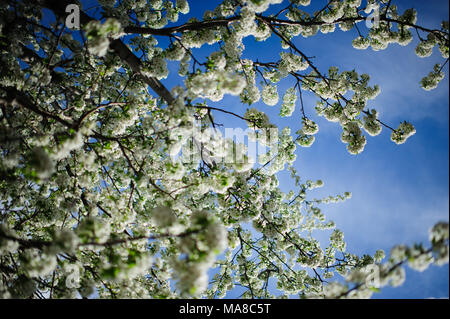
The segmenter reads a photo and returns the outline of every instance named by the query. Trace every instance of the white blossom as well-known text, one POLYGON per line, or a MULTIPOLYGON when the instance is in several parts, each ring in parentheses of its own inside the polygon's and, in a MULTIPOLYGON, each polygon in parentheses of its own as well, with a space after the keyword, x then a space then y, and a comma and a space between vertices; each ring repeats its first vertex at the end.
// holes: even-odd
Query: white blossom
POLYGON ((281 106, 280 115, 280 116, 284 117, 288 117, 292 115, 295 109, 295 105, 297 98, 297 96, 294 88, 289 88, 285 93, 283 96, 283 102, 281 106))
POLYGON ((416 133, 416 131, 413 125, 405 121, 405 122, 400 123, 400 124, 397 129, 392 132, 391 136, 391 140, 397 144, 401 144, 405 143, 407 139, 416 133))
POLYGON ((264 102, 266 104, 270 106, 276 105, 278 102, 279 98, 277 88, 276 86, 267 85, 263 88, 262 93, 262 99, 264 102))
POLYGON ((366 144, 366 139, 362 133, 360 128, 356 122, 348 122, 343 128, 343 132, 341 135, 341 139, 343 143, 348 143, 347 148, 350 154, 356 155, 363 151, 366 144))
MULTIPOLYGON (((343 233, 328 216, 325 204, 342 202, 352 197, 350 192, 322 196, 314 190, 325 184, 308 173, 297 171, 297 158, 318 140, 319 122, 309 115, 312 102, 317 101, 316 114, 343 128, 341 138, 352 155, 364 151, 367 136, 379 135, 383 126, 392 130, 391 139, 400 145, 416 132, 412 124, 405 121, 396 129, 369 104, 387 83, 373 84, 368 74, 359 74, 357 69, 341 70, 326 63, 300 39, 324 33, 320 44, 324 49, 336 48, 331 32, 354 30, 360 35, 350 43, 357 49, 383 50, 393 43, 405 46, 419 36, 414 52, 421 57, 431 56, 435 45, 444 59, 448 59, 448 21, 436 26, 417 26, 417 13, 413 8, 399 13, 395 2, 350 0, 331 1, 321 10, 310 6, 311 0, 222 0, 214 9, 201 11, 197 16, 179 16, 202 6, 186 0, 99 0, 97 11, 84 9, 79 32, 71 31, 63 20, 46 21, 45 10, 54 11, 42 0, 43 11, 22 0, 0 9, 1 48, 0 107, 0 217, 0 298, 226 298, 235 287, 243 290, 242 298, 368 298, 388 284, 398 286, 405 281, 405 266, 421 272, 431 265, 444 265, 449 261, 448 222, 439 222, 429 231, 430 244, 395 245, 386 259, 382 249, 362 256, 349 252, 343 233), (301 95, 301 118, 279 119, 274 109, 265 109, 260 100, 271 107, 281 102, 279 117, 291 117, 294 113, 299 91, 301 95), (380 18, 369 30, 360 29, 363 10, 380 18), (319 236, 318 231, 328 230, 329 239, 319 236), (284 171, 293 183, 284 182, 284 171), (231 125, 233 136, 226 135, 231 125)), ((426 90, 433 90, 445 76, 446 66, 438 64, 419 83, 426 90)))

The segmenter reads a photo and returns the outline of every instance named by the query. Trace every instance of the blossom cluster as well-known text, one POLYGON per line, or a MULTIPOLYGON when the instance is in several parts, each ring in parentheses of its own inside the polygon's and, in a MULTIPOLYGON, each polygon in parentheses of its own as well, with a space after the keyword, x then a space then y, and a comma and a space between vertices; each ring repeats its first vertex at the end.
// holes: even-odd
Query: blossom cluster
POLYGON ((109 37, 115 37, 120 33, 121 25, 119 21, 113 18, 109 18, 102 24, 95 20, 89 22, 85 27, 86 31, 86 36, 89 42, 89 50, 92 54, 100 56, 104 56, 107 52, 110 42, 109 37))
MULTIPOLYGON (((351 198, 351 192, 315 198, 310 194, 325 183, 321 180, 304 179, 294 168, 299 146, 310 147, 318 136, 319 125, 303 108, 309 105, 302 92, 318 97, 317 114, 343 127, 341 137, 351 155, 362 152, 367 141, 362 131, 378 136, 384 124, 368 103, 380 93, 380 86, 369 84, 370 76, 333 67, 321 74, 313 58, 295 45, 294 37, 351 30, 360 18, 361 0, 332 1, 320 12, 308 13, 311 0, 292 0, 276 17, 267 15, 266 10, 281 5, 282 0, 223 0, 216 8, 180 24, 180 15, 190 11, 188 0, 149 0, 127 1, 99 0, 98 10, 104 18, 81 24, 82 38, 46 16, 47 10, 20 0, 0 8, 1 50, 0 101, 0 209, 0 298, 141 298, 224 297, 238 285, 245 287, 244 298, 275 298, 267 283, 276 282, 277 297, 368 297, 380 286, 401 284, 404 280, 403 263, 421 272, 432 263, 440 265, 448 262, 448 223, 438 222, 429 233, 431 247, 395 245, 386 260, 383 250, 362 257, 349 252, 342 232, 327 218, 325 204, 338 203, 351 198), (280 39, 282 49, 275 61, 263 62, 244 50, 249 36, 260 42, 272 37, 280 39), (246 132, 220 135, 221 123, 215 123, 217 110, 249 125, 246 132), (255 103, 260 100, 271 107, 280 103, 280 117, 291 117, 295 127, 278 128, 272 118, 255 103), (224 101, 227 94, 250 106, 245 110, 218 106, 213 102, 224 101), (277 173, 289 170, 296 187, 286 193, 277 173), (328 244, 313 237, 317 229, 331 231, 328 244), (265 148, 251 156, 245 138, 265 148), (164 82, 172 72, 181 78, 168 90, 164 82), (296 117, 296 103, 301 102, 302 117, 296 117), (293 78, 282 96, 279 88, 293 78), (346 280, 330 281, 337 274, 346 280), (196 49, 205 48, 203 58, 196 49)), ((396 23, 383 21, 351 42, 358 49, 384 49, 391 43, 410 44, 418 14, 412 9, 398 15, 396 5, 377 7, 377 1, 368 1, 365 14, 376 9, 396 23)), ((423 57, 429 56, 436 45, 444 58, 448 58, 448 23, 443 24, 420 39, 415 53, 423 57)), ((411 123, 403 122, 391 133, 391 139, 399 145, 416 132, 411 123)), ((426 91, 435 88, 444 75, 443 66, 437 64, 421 84, 426 91)))

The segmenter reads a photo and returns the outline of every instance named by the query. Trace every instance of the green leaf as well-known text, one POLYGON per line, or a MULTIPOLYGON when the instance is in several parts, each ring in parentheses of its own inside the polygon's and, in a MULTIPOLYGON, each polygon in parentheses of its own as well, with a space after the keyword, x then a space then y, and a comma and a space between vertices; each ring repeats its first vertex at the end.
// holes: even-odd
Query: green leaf
POLYGON ((102 270, 101 275, 101 277, 106 278, 108 278, 113 279, 117 277, 120 272, 120 268, 115 266, 102 270))
POLYGON ((215 65, 214 61, 213 61, 209 59, 208 60, 206 63, 206 66, 208 70, 212 70, 213 69, 215 65))
POLYGON ((380 291, 380 289, 375 287, 369 287, 370 290, 376 293, 379 293, 380 291))

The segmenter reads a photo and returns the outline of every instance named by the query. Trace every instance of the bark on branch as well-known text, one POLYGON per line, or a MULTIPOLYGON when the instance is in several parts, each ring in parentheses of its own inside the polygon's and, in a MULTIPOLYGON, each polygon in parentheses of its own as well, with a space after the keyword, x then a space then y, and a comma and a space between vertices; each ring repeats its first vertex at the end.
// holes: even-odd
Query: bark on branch
MULTIPOLYGON (((110 48, 120 57, 122 61, 129 65, 131 69, 141 77, 145 83, 151 87, 155 92, 157 94, 169 104, 173 103, 175 100, 167 88, 156 78, 145 76, 141 71, 141 62, 120 39, 118 39, 111 41, 110 48)), ((42 6, 52 10, 57 16, 64 17, 68 14, 65 11, 66 6, 73 3, 75 0, 38 0, 38 3, 42 6)), ((91 21, 96 20, 81 11, 80 14, 80 21, 82 25, 84 25, 91 21)))

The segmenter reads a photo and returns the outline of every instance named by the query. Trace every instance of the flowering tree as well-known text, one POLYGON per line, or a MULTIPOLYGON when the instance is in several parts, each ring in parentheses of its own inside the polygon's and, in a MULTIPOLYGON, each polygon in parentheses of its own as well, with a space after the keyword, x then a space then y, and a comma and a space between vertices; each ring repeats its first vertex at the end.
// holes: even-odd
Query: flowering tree
POLYGON ((393 0, 357 0, 325 1, 322 10, 309 10, 310 0, 225 0, 212 11, 205 11, 202 21, 194 18, 183 24, 177 22, 179 15, 189 14, 187 0, 101 0, 91 9, 73 0, 5 0, 0 10, 0 107, 1 156, 0 173, 0 297, 67 298, 97 296, 104 298, 130 298, 223 297, 238 284, 246 289, 243 298, 299 297, 364 298, 386 285, 400 286, 404 279, 404 264, 421 271, 433 262, 439 265, 448 262, 449 223, 439 222, 430 231, 430 245, 395 246, 387 258, 381 249, 372 256, 347 253, 343 233, 335 228, 325 248, 310 234, 313 229, 334 229, 335 223, 328 221, 318 205, 348 199, 351 193, 319 199, 309 199, 308 191, 322 185, 322 181, 303 181, 293 167, 295 146, 310 147, 320 127, 304 111, 302 92, 309 91, 317 96, 316 114, 342 126, 341 140, 352 155, 364 151, 366 135, 376 136, 384 128, 391 131, 391 140, 399 145, 416 132, 412 124, 403 121, 396 129, 381 121, 376 110, 367 108, 367 102, 379 95, 379 86, 369 86, 369 75, 337 69, 319 70, 305 52, 294 44, 295 38, 342 30, 356 30, 359 35, 352 44, 357 49, 383 50, 390 44, 408 45, 417 32, 420 41, 415 50, 419 57, 428 57, 436 45, 446 62, 437 66, 419 83, 426 91, 435 88, 445 75, 442 70, 449 57, 449 23, 430 29, 416 24, 417 14, 413 8, 399 13, 393 0), (268 149, 258 157, 259 165, 252 162, 245 145, 219 134, 213 115, 219 112, 248 124, 248 137, 268 149), (272 61, 243 58, 244 38, 251 36, 261 42, 273 36, 281 42, 279 59, 272 61), (296 104, 301 106, 302 120, 293 136, 289 128, 279 130, 262 110, 249 106, 261 99, 270 107, 281 101, 280 117, 292 116, 296 104), (210 105, 228 95, 238 96, 249 108, 241 114, 210 105), (276 173, 288 168, 297 187, 296 192, 282 193, 276 173), (181 85, 167 84, 167 61, 177 61, 181 85), (276 83, 290 77, 296 84, 280 94, 276 83), (207 45, 215 49, 205 60, 198 57, 195 50, 207 45), (366 35, 357 26, 367 22, 369 13, 373 23, 366 35), (271 277, 277 281, 277 292, 268 288, 271 277), (217 269, 215 276, 207 277, 209 269, 217 269))

